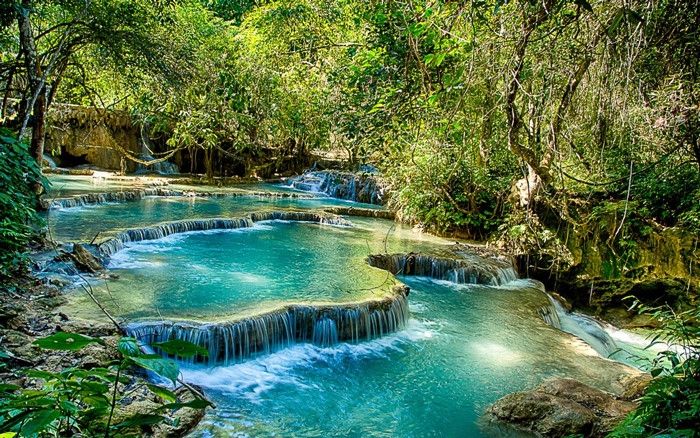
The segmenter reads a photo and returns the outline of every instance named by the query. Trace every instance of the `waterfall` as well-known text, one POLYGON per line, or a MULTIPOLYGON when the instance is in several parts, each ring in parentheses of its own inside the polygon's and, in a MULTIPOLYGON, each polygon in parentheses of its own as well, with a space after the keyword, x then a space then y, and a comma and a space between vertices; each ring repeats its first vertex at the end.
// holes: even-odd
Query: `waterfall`
POLYGON ((374 204, 383 204, 385 188, 376 175, 364 173, 354 173, 335 171, 308 171, 303 174, 293 178, 288 181, 288 186, 302 191, 325 194, 331 197, 359 202, 374 204))
POLYGON ((370 255, 367 260, 370 265, 390 272, 395 275, 405 275, 424 276, 456 283, 502 285, 517 279, 517 275, 511 263, 498 259, 481 257, 475 254, 462 254, 457 258, 444 258, 428 255, 409 253, 411 254, 388 254, 370 255))
POLYGON ((138 201, 146 197, 173 197, 206 198, 235 197, 243 197, 252 196, 260 198, 299 198, 304 199, 311 198, 314 196, 297 193, 280 192, 245 191, 231 192, 189 192, 159 188, 147 188, 143 189, 136 189, 116 192, 94 193, 90 193, 63 198, 49 199, 41 199, 42 208, 46 210, 78 207, 88 205, 109 203, 138 201))
POLYGON ((546 323, 565 332, 569 333, 581 339, 587 343, 603 357, 608 357, 617 352, 619 349, 614 339, 610 336, 601 323, 591 317, 574 312, 570 312, 565 309, 558 300, 554 299, 551 295, 547 294, 550 301, 551 305, 539 310, 539 313, 546 323))
POLYGON ((343 342, 357 342, 374 339, 403 328, 408 318, 407 287, 394 289, 394 296, 381 300, 350 304, 316 306, 310 305, 292 305, 277 311, 232 322, 198 324, 190 322, 138 322, 129 324, 126 329, 128 334, 149 345, 158 342, 176 339, 188 341, 206 349, 209 354, 206 360, 210 365, 235 363, 261 354, 268 354, 296 343, 309 342, 324 347, 343 342))
POLYGON ((325 347, 337 344, 339 339, 337 327, 335 321, 325 317, 315 322, 313 336, 313 344, 320 346, 325 347))
POLYGON ((123 249, 126 243, 160 239, 174 234, 198 231, 219 230, 245 228, 252 227, 255 222, 275 220, 282 220, 300 222, 308 222, 338 226, 352 226, 351 222, 337 215, 308 212, 290 211, 271 211, 254 213, 247 217, 237 218, 217 218, 184 220, 161 223, 153 226, 126 230, 98 245, 98 252, 104 256, 110 256, 123 249))
POLYGON ((145 188, 126 191, 99 193, 88 193, 71 197, 51 199, 51 200, 41 199, 43 209, 51 209, 70 208, 94 204, 137 201, 149 196, 181 196, 182 192, 175 191, 161 188, 145 188))
MULTIPOLYGON (((144 174, 150 172, 154 172, 163 175, 171 175, 179 173, 179 168, 177 165, 166 160, 161 162, 156 163, 146 166, 138 162, 135 174, 144 174)), ((144 161, 151 161, 155 160, 152 154, 153 145, 150 139, 141 132, 142 150, 139 158, 144 161)))
POLYGON ((42 161, 46 163, 49 169, 55 169, 58 167, 56 163, 53 159, 52 157, 45 153, 42 156, 42 161))

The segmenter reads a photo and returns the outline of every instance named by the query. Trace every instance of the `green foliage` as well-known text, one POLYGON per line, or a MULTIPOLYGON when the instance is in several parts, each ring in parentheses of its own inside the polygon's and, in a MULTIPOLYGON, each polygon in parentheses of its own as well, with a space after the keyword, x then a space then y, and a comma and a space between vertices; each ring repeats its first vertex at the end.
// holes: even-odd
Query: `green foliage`
POLYGON ((653 379, 641 397, 639 406, 610 436, 620 438, 657 436, 672 437, 694 437, 700 435, 700 307, 678 313, 669 308, 648 307, 636 302, 632 308, 637 308, 639 313, 651 316, 659 325, 649 346, 662 344, 667 347, 650 362, 649 367, 653 379))
POLYGON ((697 220, 700 216, 700 173, 695 165, 689 163, 678 165, 671 163, 663 163, 663 164, 643 173, 638 177, 633 186, 635 197, 650 215, 664 225, 673 226, 679 223, 699 231, 697 220))
POLYGON ((40 222, 35 209, 37 201, 37 196, 33 188, 35 182, 45 182, 35 161, 28 152, 26 143, 18 142, 15 133, 0 127, 0 248, 0 279, 6 278, 23 268, 25 261, 24 252, 34 233, 34 226, 40 222))
MULTIPOLYGON (((135 338, 123 337, 118 344, 120 359, 106 366, 88 369, 70 367, 58 372, 31 370, 24 372, 27 378, 42 385, 38 388, 21 388, 15 385, 0 385, 0 432, 14 432, 21 436, 72 436, 76 434, 87 436, 133 436, 141 426, 151 426, 172 421, 162 414, 176 411, 185 407, 197 409, 203 409, 210 405, 208 401, 198 398, 186 403, 178 403, 175 392, 162 386, 145 384, 150 391, 164 402, 152 411, 132 414, 116 424, 112 421, 121 399, 127 396, 125 385, 129 385, 132 379, 125 375, 125 371, 133 367, 152 371, 176 383, 179 372, 177 364, 170 359, 142 353, 135 338)), ((53 335, 36 340, 33 344, 46 349, 68 351, 80 350, 93 343, 103 343, 99 339, 72 333, 57 332, 53 335)), ((200 347, 182 340, 172 345, 183 358, 201 354, 200 347)))

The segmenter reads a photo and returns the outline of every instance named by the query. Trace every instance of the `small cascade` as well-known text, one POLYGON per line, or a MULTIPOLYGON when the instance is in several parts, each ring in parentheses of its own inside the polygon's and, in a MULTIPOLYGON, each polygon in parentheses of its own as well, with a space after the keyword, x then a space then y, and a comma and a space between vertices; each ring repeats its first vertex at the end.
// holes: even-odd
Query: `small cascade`
POLYGON ((303 174, 293 178, 288 181, 288 186, 298 190, 316 193, 321 193, 334 198, 350 200, 351 201, 374 204, 383 204, 385 201, 384 197, 385 188, 376 175, 365 173, 355 173, 335 171, 308 171, 303 174))
POLYGON ((50 200, 42 199, 42 207, 45 209, 54 209, 71 208, 96 204, 137 201, 150 196, 181 196, 182 192, 161 188, 145 188, 126 191, 98 193, 88 193, 66 198, 59 198, 50 200))
POLYGON ((444 258, 428 255, 409 253, 411 254, 388 254, 370 255, 367 260, 370 265, 390 272, 395 275, 403 275, 424 276, 464 284, 484 284, 497 286, 502 285, 517 279, 517 275, 512 265, 507 261, 467 254, 460 255, 460 258, 444 258))
POLYGON ((98 252, 104 256, 110 256, 123 249, 126 243, 160 239, 175 234, 199 231, 220 230, 246 228, 252 227, 255 222, 278 220, 301 222, 308 222, 338 226, 352 226, 352 223, 341 217, 334 214, 293 211, 271 211, 252 213, 249 217, 235 218, 222 218, 196 219, 166 222, 150 227, 131 229, 122 232, 98 245, 98 252))
POLYGON ((146 188, 115 192, 95 193, 89 193, 65 198, 47 199, 41 199, 42 209, 57 209, 79 207, 89 205, 138 201, 146 197, 176 197, 199 198, 246 197, 271 198, 271 199, 284 198, 297 198, 302 199, 311 198, 314 196, 297 193, 280 192, 242 191, 232 192, 201 192, 172 190, 163 188, 146 188))
POLYGON ((409 316, 406 289, 396 289, 396 295, 381 301, 372 301, 364 303, 332 306, 292 305, 278 311, 232 322, 199 324, 187 322, 142 322, 129 324, 127 333, 148 345, 175 339, 188 341, 206 349, 209 353, 207 360, 210 365, 234 363, 260 355, 274 352, 296 343, 309 342, 324 347, 334 345, 340 342, 357 342, 374 339, 403 328, 409 316))
POLYGON ((126 243, 160 239, 173 234, 183 233, 187 232, 244 228, 251 227, 253 224, 249 218, 236 218, 232 219, 216 218, 204 219, 186 220, 164 223, 150 227, 127 230, 108 240, 99 244, 98 250, 102 255, 109 256, 123 249, 126 243))
POLYGON ((313 334, 313 344, 323 347, 326 347, 334 345, 338 343, 338 331, 334 320, 327 318, 323 318, 315 322, 313 334))
POLYGON ((44 163, 47 165, 49 169, 55 169, 58 167, 56 163, 53 159, 52 157, 45 153, 42 156, 43 165, 44 163))
POLYGON ((591 317, 577 313, 567 311, 561 304, 561 303, 548 294, 551 305, 543 308, 538 311, 546 323, 565 332, 569 333, 581 339, 587 343, 603 357, 608 357, 614 354, 619 350, 618 345, 605 329, 601 323, 591 317))
POLYGON ((259 212, 251 213, 250 217, 253 222, 257 222, 277 220, 300 222, 311 222, 328 225, 349 227, 353 224, 345 219, 337 215, 328 213, 321 213, 301 211, 266 211, 264 212, 259 212))
MULTIPOLYGON (((170 175, 179 174, 179 167, 175 164, 166 160, 146 166, 138 162, 135 174, 143 174, 153 172, 163 175, 170 175)), ((155 160, 152 154, 153 145, 149 138, 142 135, 142 149, 140 159, 147 162, 155 160)))
POLYGON ((561 330, 561 321, 557 312, 553 304, 552 305, 544 306, 538 309, 538 314, 544 321, 544 322, 553 327, 561 330))

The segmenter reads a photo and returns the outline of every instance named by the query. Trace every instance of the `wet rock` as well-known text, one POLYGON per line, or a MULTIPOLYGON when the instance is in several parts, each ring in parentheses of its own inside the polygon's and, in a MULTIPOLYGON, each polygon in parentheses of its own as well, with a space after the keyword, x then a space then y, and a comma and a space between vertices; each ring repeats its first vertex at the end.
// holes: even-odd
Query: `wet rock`
MULTIPOLYGON (((173 424, 169 425, 165 424, 160 425, 154 430, 153 437, 164 437, 183 436, 190 432, 201 420, 204 416, 206 410, 200 409, 182 408, 173 415, 174 419, 173 424)), ((188 403, 196 398, 187 388, 181 387, 175 392, 180 403, 188 403)))
POLYGON ((0 307, 0 325, 5 326, 9 322, 21 315, 23 308, 22 306, 16 303, 4 303, 2 307, 0 307))
POLYGON ((78 268, 86 272, 95 273, 103 270, 105 268, 100 261, 89 251, 82 245, 75 242, 71 256, 78 268))
POLYGON ((572 435, 583 435, 589 437, 602 437, 612 430, 624 417, 636 407, 634 403, 616 398, 611 394, 599 390, 572 379, 553 379, 545 382, 533 390, 513 393, 501 398, 487 410, 486 416, 489 422, 503 424, 541 436, 552 437, 560 437, 572 435))
POLYGON ((621 379, 620 383, 625 389, 621 396, 625 400, 634 401, 640 398, 644 393, 649 384, 651 383, 652 379, 651 374, 642 374, 630 376, 626 376, 621 379))

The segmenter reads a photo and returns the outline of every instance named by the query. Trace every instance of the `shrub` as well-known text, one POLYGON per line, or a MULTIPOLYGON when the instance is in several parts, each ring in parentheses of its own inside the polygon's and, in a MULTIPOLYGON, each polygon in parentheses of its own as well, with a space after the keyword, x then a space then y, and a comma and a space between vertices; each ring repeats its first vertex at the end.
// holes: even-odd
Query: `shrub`
POLYGON ((636 302, 640 313, 649 315, 660 324, 649 346, 661 343, 670 347, 662 351, 651 361, 650 368, 653 379, 640 400, 640 406, 627 417, 625 421, 617 427, 611 436, 616 437, 644 437, 653 436, 676 437, 693 437, 700 436, 700 324, 700 308, 696 307, 683 312, 675 312, 667 307, 647 307, 636 302))
POLYGON ((45 181, 36 162, 30 155, 26 144, 17 140, 16 136, 9 130, 0 127, 0 249, 0 279, 7 278, 22 268, 26 261, 24 254, 27 245, 34 233, 34 226, 41 221, 36 213, 37 195, 32 186, 38 181, 43 185, 45 181))

